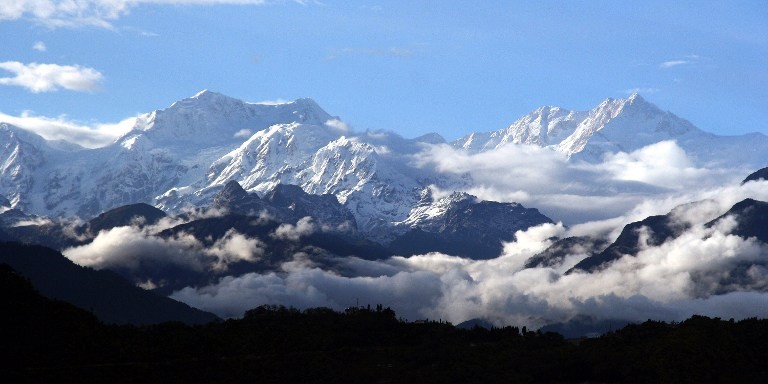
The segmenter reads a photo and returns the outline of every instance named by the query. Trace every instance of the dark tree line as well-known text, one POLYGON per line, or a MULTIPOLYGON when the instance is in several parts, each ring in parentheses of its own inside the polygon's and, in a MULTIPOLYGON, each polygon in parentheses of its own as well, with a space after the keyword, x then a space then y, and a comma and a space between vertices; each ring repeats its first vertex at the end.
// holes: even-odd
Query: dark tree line
POLYGON ((460 329, 442 321, 406 322, 398 320, 393 310, 381 306, 353 308, 341 312, 326 308, 299 309, 265 305, 247 311, 243 318, 200 325, 166 323, 150 326, 121 326, 101 324, 93 315, 63 302, 49 300, 36 293, 29 282, 7 266, 0 266, 0 336, 1 344, 0 374, 4 382, 239 382, 279 383, 366 382, 376 383, 431 382, 635 382, 639 383, 764 382, 768 376, 768 320, 748 319, 736 322, 697 316, 680 323, 646 321, 593 339, 567 340, 558 334, 535 332, 515 327, 460 329))

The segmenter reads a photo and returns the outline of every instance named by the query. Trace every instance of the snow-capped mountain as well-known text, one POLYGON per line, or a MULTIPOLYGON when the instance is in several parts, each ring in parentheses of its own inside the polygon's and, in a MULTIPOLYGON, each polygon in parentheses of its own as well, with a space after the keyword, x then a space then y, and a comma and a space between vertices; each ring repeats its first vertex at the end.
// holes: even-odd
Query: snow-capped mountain
POLYGON ((607 99, 591 111, 571 111, 556 107, 543 107, 521 118, 507 128, 496 131, 471 134, 451 143, 455 147, 475 153, 497 148, 508 143, 521 144, 532 144, 557 150, 572 158, 594 162, 600 161, 606 153, 630 152, 664 140, 673 140, 700 164, 719 162, 723 165, 746 165, 752 168, 764 166, 765 154, 768 149, 768 136, 756 133, 738 136, 720 136, 702 131, 689 122, 669 112, 663 111, 636 93, 625 99, 607 99))
MULTIPOLYGON (((445 141, 439 134, 430 134, 409 140, 391 132, 352 132, 337 118, 327 113, 309 98, 275 105, 248 103, 209 91, 203 91, 192 97, 178 101, 167 108, 138 116, 133 129, 108 146, 96 149, 85 149, 68 143, 48 141, 35 134, 7 124, 0 124, 0 196, 6 197, 13 207, 36 215, 92 217, 108 209, 139 202, 148 203, 172 213, 188 206, 208 206, 228 182, 236 181, 248 192, 264 195, 280 184, 296 185, 309 194, 331 194, 352 213, 361 232, 383 239, 391 238, 393 228, 423 227, 430 220, 416 222, 418 217, 433 215, 435 207, 431 201, 425 209, 422 193, 432 185, 443 191, 466 190, 473 182, 465 175, 454 175, 414 165, 414 158, 430 145, 444 145, 445 141)), ((565 153, 572 158, 595 161, 607 153, 633 150, 664 140, 673 139, 698 162, 719 162, 753 168, 763 167, 768 147, 768 137, 761 134, 725 137, 703 132, 688 122, 645 101, 637 94, 625 99, 608 99, 591 111, 571 111, 556 107, 543 107, 520 119, 504 130, 482 133, 474 133, 450 144, 472 153, 492 150, 504 145, 523 144, 542 146, 565 153)))
POLYGON ((1 130, 3 146, 1 156, 3 167, 0 176, 0 192, 11 200, 13 204, 28 211, 50 216, 78 216, 89 217, 116 206, 139 202, 154 203, 157 196, 180 186, 187 186, 195 182, 204 184, 206 173, 213 162, 238 146, 252 134, 278 123, 303 123, 320 124, 332 118, 308 98, 277 105, 251 104, 208 91, 203 91, 192 97, 175 103, 168 108, 137 116, 133 129, 106 147, 90 150, 48 141, 32 133, 4 124, 1 130))
POLYGON ((508 143, 517 144, 528 144, 542 146, 548 146, 558 144, 574 132, 581 121, 585 119, 588 113, 584 112, 569 111, 558 107, 542 107, 522 117, 507 128, 501 130, 490 132, 473 133, 451 143, 455 146, 460 147, 474 153, 495 149, 508 143))
POLYGON ((417 150, 411 140, 403 140, 415 148, 402 147, 394 150, 365 141, 365 135, 353 136, 344 136, 342 132, 327 124, 293 123, 277 124, 256 133, 235 149, 214 161, 207 170, 205 178, 189 185, 173 189, 159 198, 158 202, 161 207, 172 210, 189 203, 196 205, 203 204, 228 181, 238 181, 246 191, 264 194, 279 184, 299 185, 307 192, 313 194, 333 194, 353 212, 361 229, 367 231, 406 218, 424 184, 420 180, 419 169, 403 165, 405 156, 417 150))
POLYGON ((213 208, 224 209, 228 212, 261 216, 281 222, 296 222, 305 217, 309 216, 318 224, 325 227, 326 231, 339 231, 353 233, 358 229, 354 217, 348 209, 339 203, 336 197, 329 194, 319 195, 307 193, 298 186, 286 184, 278 184, 261 198, 255 193, 249 193, 242 188, 238 182, 231 180, 216 195, 213 201, 213 208))

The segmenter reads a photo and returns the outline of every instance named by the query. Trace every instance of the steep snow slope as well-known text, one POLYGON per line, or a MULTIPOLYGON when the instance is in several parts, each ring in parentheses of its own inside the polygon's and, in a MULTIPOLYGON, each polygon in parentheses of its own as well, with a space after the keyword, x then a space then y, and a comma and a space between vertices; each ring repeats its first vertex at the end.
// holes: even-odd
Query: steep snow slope
POLYGON ((70 143, 59 141, 49 141, 36 134, 9 124, 0 123, 0 193, 10 201, 12 207, 35 213, 44 214, 49 214, 45 201, 46 194, 53 194, 68 187, 57 181, 57 171, 82 154, 86 153, 85 149, 70 143), (54 176, 49 179, 48 175, 54 176))
POLYGON ((205 183, 198 183, 186 189, 194 191, 182 197, 179 193, 164 195, 159 202, 167 208, 177 207, 187 202, 201 203, 230 180, 238 181, 249 192, 265 193, 279 184, 292 184, 301 186, 304 191, 313 194, 333 194, 353 212, 361 230, 368 232, 392 222, 404 219, 415 202, 424 182, 438 180, 427 180, 422 170, 406 165, 403 152, 412 153, 418 150, 418 142, 401 138, 379 137, 370 141, 383 145, 375 145, 364 141, 366 134, 359 136, 344 136, 332 126, 293 123, 276 125, 255 134, 239 147, 215 161, 208 170, 205 183))
POLYGON ((472 153, 477 153, 497 148, 508 143, 515 144, 528 144, 540 146, 550 146, 561 142, 577 128, 578 124, 586 117, 587 112, 570 111, 557 107, 542 107, 524 116, 505 129, 492 132, 473 133, 454 142, 454 145, 465 149, 472 153))

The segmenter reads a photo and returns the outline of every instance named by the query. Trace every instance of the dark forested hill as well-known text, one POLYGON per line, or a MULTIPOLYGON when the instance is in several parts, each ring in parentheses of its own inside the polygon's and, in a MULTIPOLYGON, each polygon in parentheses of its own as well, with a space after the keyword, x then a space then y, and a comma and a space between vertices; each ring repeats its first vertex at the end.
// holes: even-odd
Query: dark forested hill
POLYGON ((768 375, 768 320, 746 319, 739 322, 695 316, 681 323, 646 321, 593 339, 567 340, 555 333, 534 332, 518 327, 461 329, 440 321, 409 323, 397 320, 395 312, 382 306, 351 308, 341 313, 327 308, 300 310, 278 306, 263 306, 248 311, 242 319, 193 326, 176 322, 142 327, 105 325, 85 311, 38 295, 27 281, 7 266, 0 266, 0 305, 4 309, 0 329, 4 347, 0 352, 0 374, 5 382, 92 382, 133 383, 137 382, 220 383, 255 381, 262 383, 310 382, 359 383, 432 383, 441 382, 535 383, 544 382, 573 383, 762 383, 768 375))
POLYGON ((191 323, 204 323, 218 319, 215 315, 192 308, 187 305, 134 286, 113 272, 96 270, 76 265, 56 251, 42 246, 23 245, 18 243, 0 243, 0 263, 6 263, 12 267, 20 274, 28 278, 37 290, 48 297, 68 302, 91 312, 103 321, 110 323, 127 324, 151 324, 169 321, 179 321, 191 323))

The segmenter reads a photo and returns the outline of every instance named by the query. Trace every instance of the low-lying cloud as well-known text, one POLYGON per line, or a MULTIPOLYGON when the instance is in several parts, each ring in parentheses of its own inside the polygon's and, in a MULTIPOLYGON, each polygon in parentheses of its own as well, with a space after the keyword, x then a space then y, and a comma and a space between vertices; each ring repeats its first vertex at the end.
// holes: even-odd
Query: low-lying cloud
POLYGON ((226 317, 240 317, 245 310, 263 304, 281 304, 302 308, 323 306, 341 309, 360 303, 382 303, 395 309, 399 315, 411 320, 427 318, 459 322, 474 318, 486 318, 499 325, 510 324, 537 326, 567 320, 578 314, 588 315, 598 319, 615 319, 637 321, 648 319, 680 320, 695 314, 740 318, 767 315, 768 293, 752 291, 731 291, 720 294, 693 296, 677 293, 674 289, 689 286, 689 280, 682 278, 670 285, 653 286, 654 281, 638 279, 645 271, 641 268, 632 276, 638 280, 625 281, 619 269, 610 268, 597 275, 578 274, 562 276, 547 268, 525 269, 505 274, 492 270, 499 264, 486 261, 469 262, 445 255, 433 254, 431 258, 441 258, 444 272, 417 268, 375 277, 349 277, 316 268, 296 270, 286 274, 269 273, 263 274, 252 273, 237 277, 229 276, 212 285, 199 288, 188 287, 173 294, 173 298, 226 317), (628 288, 613 292, 612 287, 628 283, 628 288), (749 303, 734 301, 748 296, 749 303), (583 289, 572 291, 584 284, 583 289))
POLYGON ((274 238, 282 240, 297 241, 302 237, 310 235, 316 231, 317 227, 310 216, 302 218, 295 225, 288 223, 281 224, 271 235, 274 238))
MULTIPOLYGON (((704 226, 700 219, 709 220, 722 214, 727 208, 717 211, 739 196, 721 196, 719 198, 679 208, 674 214, 680 221, 699 221, 679 236, 658 246, 649 246, 641 235, 641 250, 636 256, 624 256, 597 273, 580 272, 568 274, 563 273, 587 254, 568 255, 558 266, 524 269, 524 261, 546 248, 554 239, 573 235, 572 230, 559 224, 544 224, 516 234, 518 241, 505 245, 504 253, 495 259, 478 261, 438 253, 373 261, 350 258, 340 260, 346 274, 310 267, 285 269, 283 273, 251 274, 223 278, 218 283, 204 287, 189 287, 173 293, 172 297, 194 306, 226 316, 240 316, 245 310, 261 304, 293 305, 300 308, 323 306, 342 309, 358 302, 391 306, 402 316, 411 320, 426 318, 448 320, 455 323, 474 318, 486 318, 499 325, 510 324, 537 327, 545 324, 565 321, 577 315, 587 315, 596 319, 641 321, 647 319, 681 320, 695 314, 738 318, 768 315, 768 246, 753 239, 745 239, 731 234, 736 218, 727 217, 711 227, 704 226)), ((768 190, 768 181, 733 188, 746 194, 755 189, 768 190)))
POLYGON ((161 236, 157 234, 163 229, 170 228, 182 222, 172 219, 164 219, 154 226, 141 227, 137 225, 117 227, 101 231, 87 244, 70 248, 63 251, 64 255, 77 264, 98 269, 112 269, 134 271, 145 269, 162 268, 168 266, 198 272, 213 271, 219 273, 226 272, 230 264, 242 261, 255 262, 264 255, 266 246, 261 240, 247 236, 231 229, 210 245, 206 246, 204 242, 191 234, 182 232, 171 236, 161 236))

